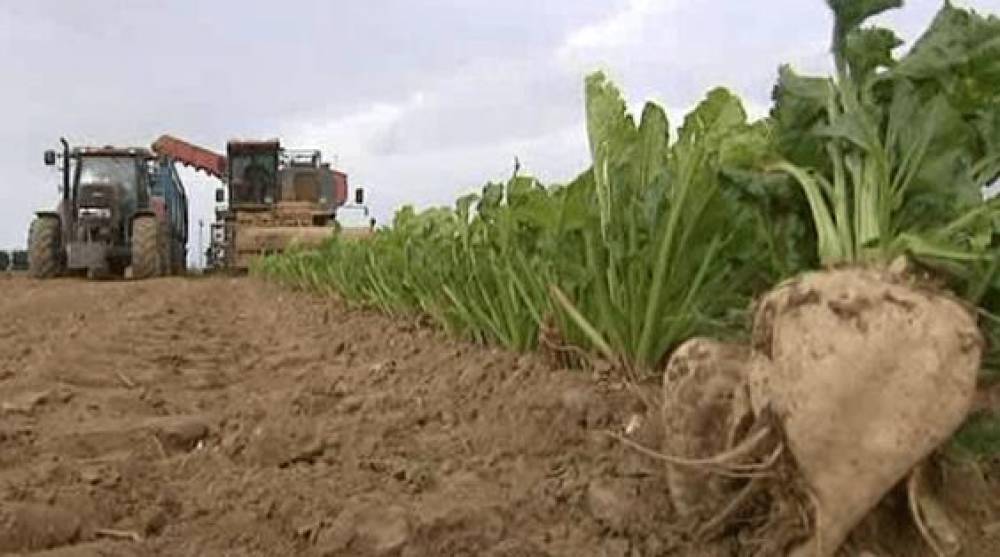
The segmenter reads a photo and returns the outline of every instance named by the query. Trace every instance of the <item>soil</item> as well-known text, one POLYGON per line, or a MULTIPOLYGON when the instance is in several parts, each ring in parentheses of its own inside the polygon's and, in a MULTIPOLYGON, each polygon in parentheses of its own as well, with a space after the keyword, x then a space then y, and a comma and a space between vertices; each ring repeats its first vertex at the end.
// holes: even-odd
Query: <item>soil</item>
MULTIPOLYGON (((247 278, 168 278, 137 282, 35 281, 19 276, 0 276, 0 552, 54 557, 166 555, 445 556, 586 556, 735 555, 740 549, 735 537, 703 548, 689 545, 683 533, 675 530, 665 466, 614 441, 606 432, 626 433, 647 446, 657 445, 659 408, 645 408, 639 398, 607 374, 557 369, 544 359, 454 341, 413 323, 360 311, 247 278)), ((945 501, 968 541, 964 555, 995 555, 1000 539, 1000 466, 986 466, 969 473, 938 471, 949 485, 945 501)), ((879 556, 928 554, 897 502, 886 500, 886 510, 866 521, 849 546, 852 555, 867 551, 879 556)))

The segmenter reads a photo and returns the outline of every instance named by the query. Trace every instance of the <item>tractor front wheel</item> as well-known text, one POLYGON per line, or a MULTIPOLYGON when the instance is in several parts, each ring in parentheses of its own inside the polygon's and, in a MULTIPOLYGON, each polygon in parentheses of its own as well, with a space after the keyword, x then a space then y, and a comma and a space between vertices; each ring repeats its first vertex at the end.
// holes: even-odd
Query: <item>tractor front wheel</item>
POLYGON ((159 274, 161 267, 160 234, 159 224, 154 216, 139 216, 134 219, 132 225, 131 252, 132 278, 137 279, 144 279, 153 277, 159 274))
POLYGON ((29 268, 30 276, 41 279, 57 277, 62 271, 61 245, 61 229, 59 219, 54 217, 38 217, 32 222, 29 234, 29 268))

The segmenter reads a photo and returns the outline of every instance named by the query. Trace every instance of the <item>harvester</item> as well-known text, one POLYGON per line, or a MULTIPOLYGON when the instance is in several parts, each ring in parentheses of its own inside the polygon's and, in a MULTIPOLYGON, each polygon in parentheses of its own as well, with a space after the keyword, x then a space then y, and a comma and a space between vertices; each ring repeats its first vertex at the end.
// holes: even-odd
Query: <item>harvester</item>
POLYGON ((188 220, 187 197, 169 156, 157 156, 145 148, 91 147, 72 147, 62 138, 62 154, 50 149, 43 154, 46 165, 54 166, 62 159, 61 200, 54 211, 38 211, 29 231, 29 271, 36 278, 50 278, 73 272, 86 272, 88 277, 98 278, 129 275, 137 279, 185 272, 188 220))
MULTIPOLYGON (((347 175, 324 162, 320 150, 284 150, 278 140, 258 141, 232 140, 228 142, 225 156, 166 134, 153 143, 152 150, 222 180, 228 191, 216 190, 216 203, 229 203, 216 211, 216 221, 212 227, 212 243, 207 255, 210 266, 236 270, 246 270, 252 257, 282 252, 293 246, 309 247, 317 246, 337 233, 336 210, 345 205, 348 195, 347 175)), ((355 204, 363 204, 363 191, 359 188, 355 193, 355 204)))

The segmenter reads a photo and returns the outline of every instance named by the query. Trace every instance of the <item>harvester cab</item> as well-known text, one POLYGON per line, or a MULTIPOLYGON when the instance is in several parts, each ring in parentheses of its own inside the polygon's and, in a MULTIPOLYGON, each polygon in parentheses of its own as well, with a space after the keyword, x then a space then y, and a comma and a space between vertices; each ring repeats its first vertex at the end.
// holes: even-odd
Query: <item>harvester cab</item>
POLYGON ((130 268, 134 279, 181 272, 185 267, 187 232, 187 201, 183 187, 169 159, 157 156, 144 148, 88 147, 72 147, 63 138, 61 154, 46 150, 44 158, 46 165, 55 166, 61 162, 62 181, 60 202, 55 210, 38 212, 29 232, 30 273, 39 278, 55 277, 69 271, 86 271, 91 278, 123 274, 130 268))
POLYGON ((279 192, 277 184, 280 149, 279 141, 230 141, 227 146, 227 152, 229 184, 229 203, 231 209, 270 209, 278 199, 279 192))

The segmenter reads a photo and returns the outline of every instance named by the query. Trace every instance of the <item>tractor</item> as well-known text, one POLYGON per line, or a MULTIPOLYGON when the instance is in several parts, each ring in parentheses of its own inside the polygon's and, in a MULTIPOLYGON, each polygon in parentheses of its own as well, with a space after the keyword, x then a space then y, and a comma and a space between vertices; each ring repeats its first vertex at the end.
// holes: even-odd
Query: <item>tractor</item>
POLYGON ((16 250, 11 252, 10 253, 10 262, 9 271, 28 271, 28 252, 25 250, 16 250))
MULTIPOLYGON (((219 188, 216 193, 216 202, 225 205, 216 211, 216 221, 212 226, 212 241, 206 256, 211 266, 238 271, 246 270, 254 256, 280 253, 293 246, 307 247, 316 246, 335 235, 339 227, 336 218, 339 209, 345 205, 348 195, 347 175, 324 162, 320 151, 283 149, 278 140, 253 141, 233 140, 227 143, 226 155, 222 155, 165 134, 152 144, 153 151, 222 180, 228 191, 219 188)), ((355 203, 362 204, 364 198, 363 189, 355 190, 355 203)))
POLYGON ((84 273, 91 278, 130 276, 137 279, 183 273, 186 268, 187 220, 187 197, 170 158, 156 155, 145 148, 87 147, 70 147, 66 139, 61 139, 62 153, 51 150, 45 152, 44 160, 47 166, 56 166, 58 159, 62 161, 61 200, 55 210, 37 212, 29 233, 29 269, 32 277, 49 278, 71 273, 84 273))

